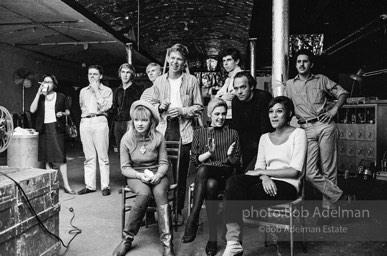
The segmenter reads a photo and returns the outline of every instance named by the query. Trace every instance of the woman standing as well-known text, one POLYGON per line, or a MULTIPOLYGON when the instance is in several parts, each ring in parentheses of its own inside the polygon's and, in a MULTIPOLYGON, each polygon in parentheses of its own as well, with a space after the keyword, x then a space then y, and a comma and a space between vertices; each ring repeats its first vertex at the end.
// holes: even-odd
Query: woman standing
POLYGON ((36 129, 39 133, 38 152, 38 160, 45 163, 46 169, 51 169, 55 165, 59 165, 59 169, 61 173, 64 185, 64 193, 75 194, 69 184, 67 174, 67 166, 65 146, 65 117, 70 114, 69 108, 69 104, 66 98, 63 94, 54 91, 58 84, 57 80, 54 75, 44 75, 41 84, 35 97, 30 107, 30 111, 33 113, 37 112, 36 121, 36 129))
POLYGON ((172 237, 169 206, 168 201, 167 194, 169 183, 166 174, 169 166, 164 136, 155 129, 159 122, 158 112, 149 102, 142 100, 138 100, 133 103, 130 110, 131 121, 129 125, 129 131, 122 137, 120 148, 121 170, 123 175, 127 178, 127 182, 128 186, 136 195, 134 203, 125 222, 125 225, 123 233, 124 237, 119 245, 113 252, 113 256, 124 256, 131 248, 134 237, 138 232, 143 218, 146 212, 149 201, 153 195, 157 205, 158 219, 160 238, 163 248, 163 256, 175 256, 172 241, 172 237))
POLYGON ((192 242, 195 238, 198 227, 197 223, 204 198, 206 201, 206 206, 209 228, 209 239, 205 249, 207 255, 216 255, 217 251, 217 215, 218 205, 217 200, 219 191, 224 189, 225 181, 233 174, 234 168, 239 162, 240 158, 240 151, 239 138, 236 131, 228 128, 225 124, 227 112, 227 104, 223 99, 215 98, 208 103, 208 114, 211 119, 211 126, 207 128, 202 128, 195 131, 194 134, 191 152, 191 161, 198 167, 195 182, 192 212, 187 221, 184 235, 182 241, 184 243, 192 242))
POLYGON ((241 227, 243 223, 242 218, 242 209, 250 208, 251 205, 247 205, 246 202, 254 202, 253 208, 259 209, 276 200, 281 200, 288 201, 296 199, 298 195, 300 180, 303 175, 304 165, 307 147, 307 139, 305 131, 303 129, 290 126, 289 123, 294 113, 294 106, 292 102, 288 97, 280 96, 272 99, 269 103, 269 117, 271 124, 275 131, 271 133, 267 133, 261 136, 258 149, 257 160, 255 166, 255 170, 248 171, 246 174, 233 177, 227 181, 225 194, 224 209, 227 232, 226 236, 227 246, 222 256, 234 256, 243 254, 243 249, 240 242, 241 227))

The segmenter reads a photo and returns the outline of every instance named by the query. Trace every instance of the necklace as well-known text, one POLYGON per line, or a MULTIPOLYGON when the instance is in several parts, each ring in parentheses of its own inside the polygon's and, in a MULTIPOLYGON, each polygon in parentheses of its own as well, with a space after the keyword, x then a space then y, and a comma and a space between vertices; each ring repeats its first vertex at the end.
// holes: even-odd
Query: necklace
POLYGON ((140 152, 143 154, 147 153, 145 152, 147 151, 145 145, 146 147, 145 138, 144 136, 143 138, 143 144, 140 149, 140 152))
POLYGON ((50 95, 46 95, 46 97, 45 97, 47 101, 52 101, 55 97, 55 93, 52 93, 52 95, 51 100, 48 96, 50 95))

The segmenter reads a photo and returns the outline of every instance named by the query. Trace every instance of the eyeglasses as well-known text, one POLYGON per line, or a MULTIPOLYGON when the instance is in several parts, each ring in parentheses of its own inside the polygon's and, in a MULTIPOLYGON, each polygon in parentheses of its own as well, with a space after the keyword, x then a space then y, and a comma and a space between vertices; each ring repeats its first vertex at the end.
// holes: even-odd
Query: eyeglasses
POLYGON ((41 83, 46 84, 53 84, 53 81, 44 81, 41 83))

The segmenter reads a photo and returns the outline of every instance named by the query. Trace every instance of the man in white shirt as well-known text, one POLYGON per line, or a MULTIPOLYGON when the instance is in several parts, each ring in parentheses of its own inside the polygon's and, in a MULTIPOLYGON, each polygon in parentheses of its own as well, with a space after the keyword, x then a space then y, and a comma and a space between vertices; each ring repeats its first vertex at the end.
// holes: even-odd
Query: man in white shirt
POLYGON ((91 65, 88 69, 88 75, 89 85, 81 90, 80 95, 81 118, 80 129, 80 135, 85 156, 84 168, 85 176, 85 186, 82 190, 78 191, 79 195, 90 193, 96 191, 96 162, 98 157, 100 171, 102 196, 106 196, 110 195, 109 178, 110 173, 108 153, 109 141, 109 130, 107 116, 107 112, 112 106, 113 95, 112 90, 108 87, 103 85, 100 80, 102 79, 103 73, 102 67, 98 65, 91 65))
POLYGON ((239 65, 241 57, 240 53, 237 49, 233 48, 229 48, 222 53, 223 67, 228 72, 228 76, 224 83, 222 87, 217 93, 215 97, 224 99, 228 106, 227 114, 226 119, 226 124, 231 126, 232 116, 232 100, 236 94, 235 93, 233 87, 234 76, 239 72, 242 71, 239 65))
POLYGON ((181 212, 184 207, 185 195, 191 145, 193 138, 193 120, 202 113, 203 107, 198 78, 183 71, 187 63, 188 50, 184 45, 176 44, 171 47, 167 58, 169 65, 168 73, 160 76, 154 81, 154 93, 152 102, 159 111, 161 118, 158 128, 165 136, 166 140, 177 141, 181 139, 182 143, 180 162, 178 187, 177 191, 178 197, 177 209, 178 215, 178 225, 182 225, 184 221, 181 212))
POLYGON ((155 63, 151 63, 147 65, 146 69, 146 73, 149 79, 152 83, 152 86, 144 90, 144 91, 142 94, 140 99, 143 100, 150 102, 152 102, 151 101, 153 97, 154 86, 153 86, 156 79, 158 77, 162 74, 161 67, 159 64, 155 63))

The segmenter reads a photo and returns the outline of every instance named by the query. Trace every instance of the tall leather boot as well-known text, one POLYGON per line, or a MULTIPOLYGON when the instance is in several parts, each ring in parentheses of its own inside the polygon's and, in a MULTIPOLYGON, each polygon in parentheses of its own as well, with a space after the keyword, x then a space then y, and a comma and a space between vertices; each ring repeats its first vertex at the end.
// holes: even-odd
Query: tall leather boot
POLYGON ((147 209, 148 204, 150 197, 143 195, 137 195, 135 201, 134 205, 132 206, 128 216, 125 221, 125 227, 123 231, 124 237, 120 243, 113 252, 113 256, 125 256, 126 254, 131 248, 134 237, 138 232, 147 209))
POLYGON ((157 209, 158 213, 158 221, 160 236, 160 240, 163 246, 163 251, 162 255, 165 256, 175 256, 175 253, 173 248, 173 244, 172 239, 173 241, 172 226, 172 218, 170 214, 170 205, 168 204, 164 204, 166 205, 162 205, 157 209))

